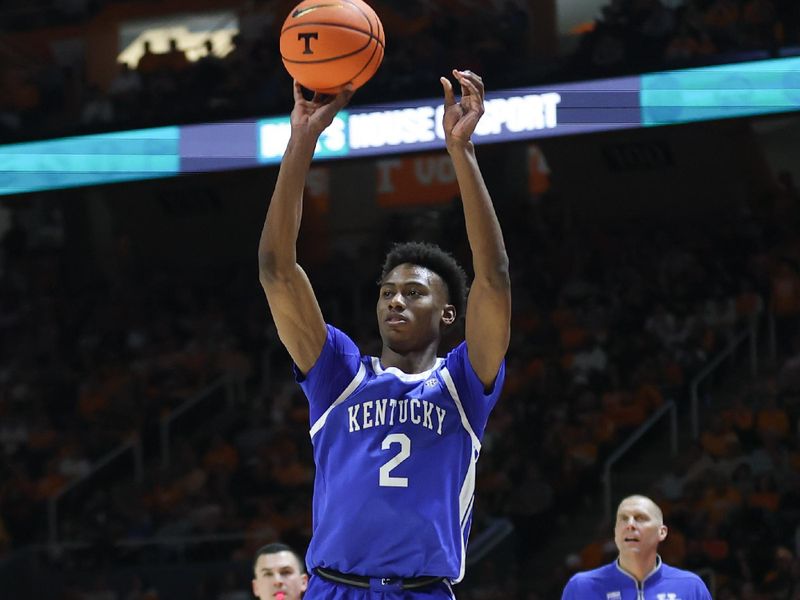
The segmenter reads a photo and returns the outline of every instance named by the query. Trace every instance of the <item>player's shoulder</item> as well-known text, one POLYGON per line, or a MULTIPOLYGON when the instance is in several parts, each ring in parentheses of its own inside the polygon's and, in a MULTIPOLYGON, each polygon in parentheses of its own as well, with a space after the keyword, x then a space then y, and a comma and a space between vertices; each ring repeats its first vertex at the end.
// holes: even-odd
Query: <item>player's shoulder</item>
POLYGON ((447 367, 450 372, 463 370, 466 364, 468 364, 468 352, 466 342, 462 341, 447 352, 442 364, 443 367, 447 367))
POLYGON ((330 324, 326 324, 328 344, 337 352, 351 355, 362 356, 361 352, 354 340, 345 332, 330 324))

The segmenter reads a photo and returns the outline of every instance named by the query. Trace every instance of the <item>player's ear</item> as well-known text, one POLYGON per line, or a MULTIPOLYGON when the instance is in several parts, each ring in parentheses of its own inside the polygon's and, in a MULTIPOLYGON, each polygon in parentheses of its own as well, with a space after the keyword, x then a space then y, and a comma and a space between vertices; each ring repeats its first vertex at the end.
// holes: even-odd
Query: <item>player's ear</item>
POLYGON ((666 525, 661 525, 659 531, 659 541, 662 542, 665 540, 668 534, 668 529, 666 525))
POLYGON ((302 582, 301 585, 301 591, 304 592, 307 590, 308 582, 308 574, 304 573, 301 577, 302 582))
POLYGON ((450 304, 445 304, 442 311, 442 321, 446 326, 450 326, 455 322, 456 318, 456 310, 454 305, 450 304))

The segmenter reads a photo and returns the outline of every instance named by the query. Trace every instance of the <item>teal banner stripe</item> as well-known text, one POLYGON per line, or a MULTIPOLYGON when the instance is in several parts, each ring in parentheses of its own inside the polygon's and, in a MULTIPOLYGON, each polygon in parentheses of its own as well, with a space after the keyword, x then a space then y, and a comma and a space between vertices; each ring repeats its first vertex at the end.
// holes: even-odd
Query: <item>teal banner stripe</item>
POLYGON ((8 194, 163 177, 176 176, 180 170, 179 144, 180 127, 157 128, 109 133, 0 146, 0 194, 8 194))
POLYGON ((800 110, 800 57, 788 58, 642 75, 640 97, 643 126, 652 126, 795 111, 800 110))
POLYGON ((0 173, 0 195, 8 195, 36 191, 58 189, 125 182, 152 179, 160 179, 175 175, 162 172, 143 172, 111 173, 99 175, 98 173, 40 173, 21 173, 11 176, 6 173, 0 173))

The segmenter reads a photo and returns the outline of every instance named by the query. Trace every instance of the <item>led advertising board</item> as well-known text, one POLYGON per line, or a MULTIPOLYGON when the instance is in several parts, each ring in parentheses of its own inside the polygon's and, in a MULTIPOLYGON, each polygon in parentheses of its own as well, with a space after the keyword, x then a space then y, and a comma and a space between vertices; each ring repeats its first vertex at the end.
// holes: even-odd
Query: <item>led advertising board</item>
MULTIPOLYGON (((785 58, 590 81, 488 92, 483 116, 474 134, 475 144, 505 142, 774 113, 800 111, 800 57, 785 58)), ((250 120, 137 130, 0 146, 0 195, 173 176, 185 174, 255 167, 279 163, 291 133, 288 115, 250 120)), ((444 149, 444 136, 441 129, 442 101, 438 98, 370 106, 353 106, 341 112, 321 136, 315 154, 317 161, 444 149)))

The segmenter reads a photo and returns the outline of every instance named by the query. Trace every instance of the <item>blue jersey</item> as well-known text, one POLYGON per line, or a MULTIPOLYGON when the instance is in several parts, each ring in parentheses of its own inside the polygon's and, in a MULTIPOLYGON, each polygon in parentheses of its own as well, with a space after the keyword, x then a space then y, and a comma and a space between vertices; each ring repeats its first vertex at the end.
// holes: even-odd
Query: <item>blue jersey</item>
POLYGON ((562 594, 562 600, 711 600, 711 596, 703 581, 694 573, 665 565, 658 557, 656 567, 641 583, 620 567, 617 561, 594 570, 577 573, 569 580, 562 594))
POLYGON ((350 338, 332 326, 327 326, 327 338, 319 357, 305 377, 297 376, 310 404, 311 437, 316 468, 313 504, 313 534, 307 556, 308 568, 325 567, 344 573, 380 577, 443 576, 455 582, 463 578, 466 546, 471 520, 476 467, 483 432, 490 412, 498 398, 504 379, 504 364, 500 368, 492 389, 488 394, 470 364, 464 342, 424 373, 407 374, 394 367, 383 369, 378 358, 363 356, 350 338))

